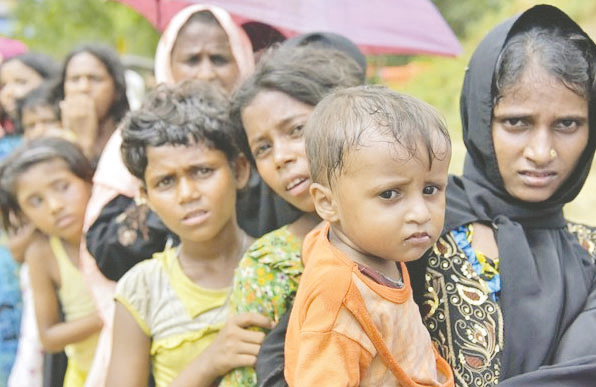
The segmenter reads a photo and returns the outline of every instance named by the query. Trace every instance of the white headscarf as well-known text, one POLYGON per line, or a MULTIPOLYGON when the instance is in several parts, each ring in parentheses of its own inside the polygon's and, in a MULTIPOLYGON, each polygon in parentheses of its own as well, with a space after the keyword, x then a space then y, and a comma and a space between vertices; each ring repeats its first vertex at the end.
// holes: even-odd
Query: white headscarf
POLYGON ((221 8, 214 6, 197 4, 186 7, 180 11, 173 17, 164 31, 158 44, 155 57, 155 78, 157 83, 175 84, 171 69, 171 52, 177 38, 181 29, 190 18, 193 15, 198 12, 205 11, 212 13, 228 37, 229 44, 240 74, 239 84, 250 75, 254 70, 254 58, 250 41, 244 30, 235 23, 228 12, 221 8))

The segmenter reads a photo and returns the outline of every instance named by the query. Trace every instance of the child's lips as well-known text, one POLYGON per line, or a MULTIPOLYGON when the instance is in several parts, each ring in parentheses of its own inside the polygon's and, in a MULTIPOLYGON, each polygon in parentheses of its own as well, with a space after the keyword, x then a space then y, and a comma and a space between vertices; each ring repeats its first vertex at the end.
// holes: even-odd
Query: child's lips
POLYGON ((70 215, 66 214, 68 215, 63 215, 56 218, 55 223, 56 227, 59 228, 65 228, 69 226, 76 220, 74 216, 70 215))
POLYGON ((308 192, 308 189, 310 185, 310 177, 300 176, 302 177, 297 177, 290 180, 285 186, 285 191, 291 194, 291 195, 298 196, 304 193, 304 192, 308 192))
POLYGON ((424 232, 418 232, 410 234, 406 239, 406 242, 417 245, 424 245, 428 244, 431 240, 431 236, 428 233, 424 232))
POLYGON ((186 213, 182 219, 182 223, 185 225, 190 226, 194 226, 198 225, 202 223, 208 218, 209 214, 209 212, 205 210, 201 209, 197 209, 197 210, 190 211, 186 213))

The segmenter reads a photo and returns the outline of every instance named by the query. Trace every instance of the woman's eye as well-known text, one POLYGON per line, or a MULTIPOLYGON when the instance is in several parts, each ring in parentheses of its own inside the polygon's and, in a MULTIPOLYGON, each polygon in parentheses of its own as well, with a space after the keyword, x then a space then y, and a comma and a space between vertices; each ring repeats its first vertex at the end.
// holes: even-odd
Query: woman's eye
POLYGON ((400 194, 395 190, 387 190, 382 192, 378 195, 383 199, 388 200, 394 199, 400 194))
POLYGON ((557 125, 556 126, 557 129, 565 131, 572 131, 579 127, 581 123, 574 119, 565 119, 560 121, 559 121, 557 125))
POLYGON ((516 128, 520 127, 525 126, 526 122, 519 118, 509 118, 504 121, 507 126, 516 128))
POLYGON ((27 201, 31 207, 37 208, 38 207, 42 204, 42 198, 39 196, 32 196, 34 197, 30 197, 27 201))
POLYGON ((290 134, 293 137, 301 137, 302 135, 304 126, 302 125, 298 125, 296 126, 295 126, 291 129, 290 134))
POLYGON ((223 65, 227 65, 230 61, 228 58, 222 55, 215 55, 211 56, 211 62, 216 65, 220 66, 223 65))
POLYGON ((438 186, 432 185, 424 187, 423 192, 424 195, 431 195, 436 194, 440 190, 438 186))
POLYGON ((199 63, 200 61, 200 60, 199 56, 195 55, 188 57, 184 62, 189 65, 195 65, 199 63))
POLYGON ((253 148, 252 152, 255 159, 263 156, 270 148, 269 144, 262 144, 253 148))

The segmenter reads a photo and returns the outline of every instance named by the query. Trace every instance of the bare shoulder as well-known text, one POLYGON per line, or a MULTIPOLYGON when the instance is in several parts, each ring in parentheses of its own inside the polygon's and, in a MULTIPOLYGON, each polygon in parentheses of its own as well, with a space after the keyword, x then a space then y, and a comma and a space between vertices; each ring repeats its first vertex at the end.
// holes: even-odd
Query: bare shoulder
POLYGON ((48 237, 40 233, 36 233, 36 234, 32 239, 30 243, 25 252, 25 260, 29 265, 33 264, 37 264, 46 257, 50 254, 52 254, 50 245, 48 237))
POLYGON ((29 268, 30 275, 37 277, 38 275, 49 276, 53 282, 58 283, 60 282, 59 270, 47 236, 40 233, 31 241, 25 253, 25 261, 29 268))

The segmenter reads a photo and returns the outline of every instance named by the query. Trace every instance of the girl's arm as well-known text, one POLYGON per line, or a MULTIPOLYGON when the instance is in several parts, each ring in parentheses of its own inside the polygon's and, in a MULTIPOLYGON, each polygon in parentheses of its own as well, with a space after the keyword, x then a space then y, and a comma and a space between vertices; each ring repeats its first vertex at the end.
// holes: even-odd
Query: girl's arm
POLYGON ((78 342, 101 330, 103 324, 101 319, 97 313, 83 318, 68 322, 62 322, 59 318, 59 306, 57 294, 57 281, 59 274, 57 263, 46 238, 42 238, 34 240, 26 252, 25 259, 28 264, 36 318, 41 342, 45 350, 49 352, 58 352, 63 350, 66 345, 78 342))
POLYGON ((211 345, 206 348, 204 352, 192 361, 178 376, 170 385, 170 387, 182 386, 187 387, 210 387, 216 379, 237 367, 254 366, 259 349, 265 336, 263 332, 253 331, 245 328, 255 326, 267 329, 271 329, 271 320, 257 313, 245 313, 231 317, 211 345))
POLYGON ((143 386, 147 386, 147 381, 149 376, 150 358, 150 348, 151 340, 141 329, 127 309, 118 302, 116 302, 114 320, 113 344, 110 364, 108 370, 106 386, 124 386, 128 387, 143 386))

